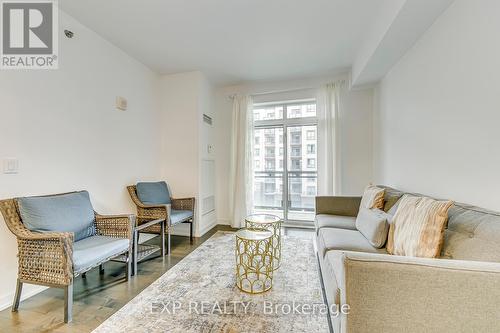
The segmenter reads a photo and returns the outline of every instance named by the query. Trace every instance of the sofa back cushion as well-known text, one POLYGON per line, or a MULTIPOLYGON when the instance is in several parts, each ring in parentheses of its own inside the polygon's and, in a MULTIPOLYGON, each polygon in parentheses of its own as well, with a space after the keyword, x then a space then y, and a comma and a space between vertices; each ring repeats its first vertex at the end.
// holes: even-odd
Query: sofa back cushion
POLYGON ((27 229, 40 232, 73 232, 75 241, 77 241, 96 234, 95 225, 95 215, 87 190, 78 192, 49 196, 29 197, 25 197, 17 199, 20 215, 23 223, 27 229))
POLYGON ((162 205, 171 203, 170 193, 166 182, 163 181, 159 182, 143 182, 137 183, 136 188, 137 195, 139 199, 143 204, 150 205, 162 205))
POLYGON ((377 248, 381 248, 385 245, 387 238, 389 226, 388 223, 388 215, 380 209, 372 209, 360 208, 358 215, 356 219, 356 227, 370 243, 373 246, 377 248))
MULTIPOLYGON (((500 262, 500 213, 475 206, 467 204, 455 202, 448 212, 448 219, 445 231, 444 243, 441 253, 442 258, 465 260, 500 262)), ((405 192, 385 186, 379 186, 385 188, 386 195, 393 196, 402 196, 405 192)), ((422 194, 409 192, 407 193, 416 196, 423 196, 422 194)), ((390 224, 392 219, 389 219, 390 224)))
POLYGON ((500 213, 465 204, 457 203, 449 210, 448 226, 445 232, 445 241, 442 253, 443 258, 484 261, 500 262, 500 213))

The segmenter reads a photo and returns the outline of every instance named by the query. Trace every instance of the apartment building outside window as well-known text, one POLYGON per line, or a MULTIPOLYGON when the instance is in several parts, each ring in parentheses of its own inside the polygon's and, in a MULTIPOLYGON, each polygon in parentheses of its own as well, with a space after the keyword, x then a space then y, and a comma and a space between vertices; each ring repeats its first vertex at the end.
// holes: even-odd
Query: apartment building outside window
POLYGON ((254 104, 254 133, 255 137, 254 154, 254 210, 258 212, 275 214, 283 218, 289 223, 300 223, 300 221, 312 221, 314 217, 314 202, 317 191, 317 122, 316 103, 314 99, 276 103, 254 104))

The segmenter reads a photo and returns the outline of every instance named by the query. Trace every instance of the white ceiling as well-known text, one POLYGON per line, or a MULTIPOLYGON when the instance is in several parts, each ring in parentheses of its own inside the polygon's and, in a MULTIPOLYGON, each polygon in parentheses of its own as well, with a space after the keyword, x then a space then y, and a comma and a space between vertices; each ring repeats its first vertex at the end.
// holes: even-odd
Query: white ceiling
POLYGON ((204 72, 210 79, 219 84, 258 80, 274 80, 346 71, 350 69, 367 33, 372 29, 381 8, 402 0, 160 0, 59 0, 60 8, 155 71, 166 74, 197 70, 204 72))

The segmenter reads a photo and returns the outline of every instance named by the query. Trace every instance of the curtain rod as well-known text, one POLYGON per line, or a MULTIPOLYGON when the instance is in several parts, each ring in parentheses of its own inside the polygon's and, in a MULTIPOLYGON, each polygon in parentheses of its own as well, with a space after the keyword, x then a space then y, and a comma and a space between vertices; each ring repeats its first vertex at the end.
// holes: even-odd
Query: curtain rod
MULTIPOLYGON (((254 93, 248 95, 252 96, 256 96, 272 94, 281 93, 292 92, 297 91, 310 89, 314 89, 314 87, 302 87, 304 88, 300 88, 286 89, 278 90, 262 92, 254 93)), ((235 93, 227 96, 229 97, 227 98, 231 98, 231 99, 237 96, 239 94, 235 93)))
MULTIPOLYGON (((305 87, 288 89, 284 89, 271 91, 261 92, 249 94, 251 96, 256 96, 272 94, 282 93, 298 91, 311 89, 315 89, 318 87, 312 86, 309 86, 305 87)), ((345 84, 346 80, 347 79, 341 79, 330 83, 340 82, 344 84, 345 84)), ((228 95, 228 98, 232 99, 239 94, 235 93, 234 94, 228 95)))

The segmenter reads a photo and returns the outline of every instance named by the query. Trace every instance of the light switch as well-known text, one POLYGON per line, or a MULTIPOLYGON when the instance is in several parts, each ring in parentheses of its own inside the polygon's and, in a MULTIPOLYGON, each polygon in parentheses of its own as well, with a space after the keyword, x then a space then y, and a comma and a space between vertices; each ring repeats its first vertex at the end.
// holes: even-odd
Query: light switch
POLYGON ((125 111, 127 108, 127 102, 126 98, 119 96, 117 96, 116 99, 116 108, 119 110, 125 111))
POLYGON ((17 174, 19 171, 19 163, 18 159, 12 158, 8 158, 4 159, 4 174, 17 174))

